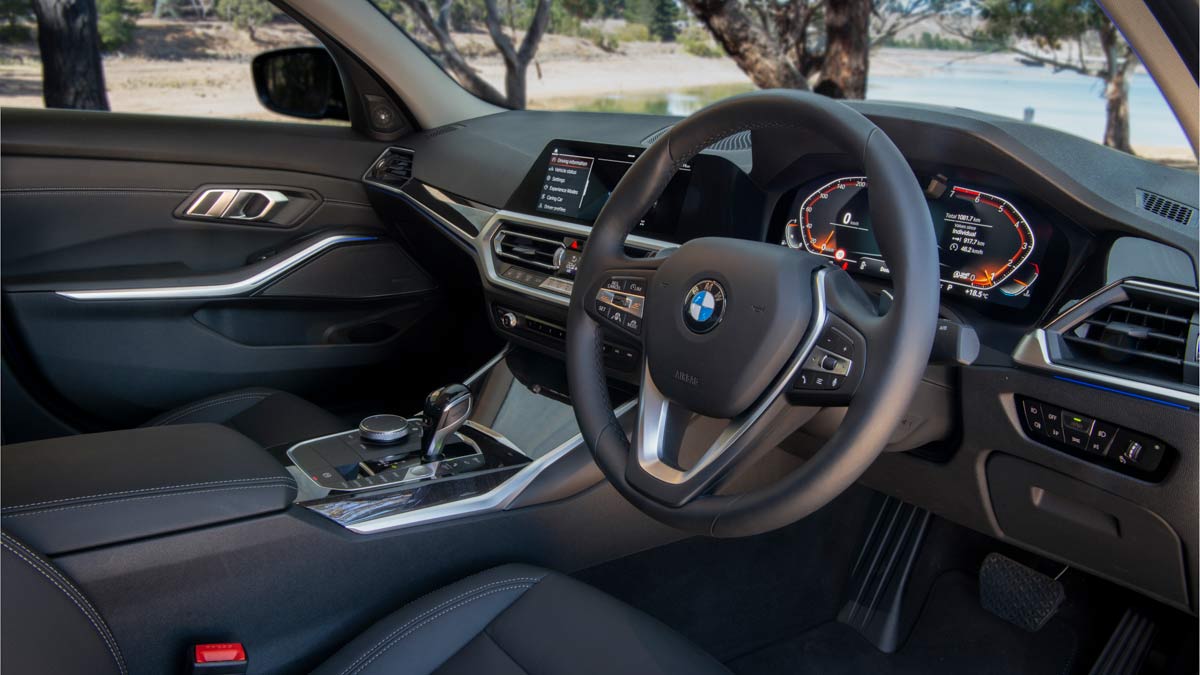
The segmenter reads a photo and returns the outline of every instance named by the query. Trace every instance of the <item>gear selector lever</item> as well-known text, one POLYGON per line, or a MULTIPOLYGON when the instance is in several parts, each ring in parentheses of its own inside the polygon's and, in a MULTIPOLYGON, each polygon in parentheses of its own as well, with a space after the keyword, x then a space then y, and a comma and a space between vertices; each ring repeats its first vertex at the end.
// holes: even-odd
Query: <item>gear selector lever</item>
POLYGON ((425 399, 421 425, 422 435, 421 447, 424 461, 433 461, 439 458, 445 440, 465 423, 472 409, 472 396, 470 390, 462 384, 450 384, 434 391, 425 399))

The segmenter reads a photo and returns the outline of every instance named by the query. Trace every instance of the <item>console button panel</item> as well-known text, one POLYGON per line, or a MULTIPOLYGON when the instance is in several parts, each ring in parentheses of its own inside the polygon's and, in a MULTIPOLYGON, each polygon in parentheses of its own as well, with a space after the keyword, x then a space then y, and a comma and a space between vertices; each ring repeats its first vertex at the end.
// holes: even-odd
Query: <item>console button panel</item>
POLYGON ((1126 474, 1150 480, 1159 480, 1165 473, 1173 453, 1166 443, 1136 431, 1077 412, 1034 399, 1018 395, 1017 400, 1023 429, 1030 437, 1057 449, 1126 474))

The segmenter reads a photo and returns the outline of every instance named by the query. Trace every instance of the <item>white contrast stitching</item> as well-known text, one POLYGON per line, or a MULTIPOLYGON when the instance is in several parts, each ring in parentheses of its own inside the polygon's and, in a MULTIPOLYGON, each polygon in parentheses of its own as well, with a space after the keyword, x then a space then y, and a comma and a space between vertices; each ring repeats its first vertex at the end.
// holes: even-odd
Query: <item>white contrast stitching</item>
POLYGON ((94 499, 101 499, 106 497, 149 492, 158 492, 193 487, 254 482, 288 480, 285 476, 273 476, 271 477, 233 479, 218 481, 210 481, 159 487, 103 493, 94 495, 64 498, 3 507, 0 511, 15 511, 37 506, 76 501, 82 501, 94 499))
POLYGON ((189 407, 171 414, 167 417, 155 423, 155 426, 165 425, 183 418, 187 416, 205 409, 234 402, 241 400, 260 400, 270 395, 266 393, 261 393, 257 394, 244 394, 208 401, 193 405, 189 407))
POLYGON ((9 545, 10 541, 25 550, 30 551, 14 539, 5 537, 0 544, 53 584, 57 588, 74 604, 91 624, 106 646, 117 665, 119 672, 123 674, 128 672, 115 642, 115 638, 108 632, 106 627, 102 628, 103 621, 99 614, 73 585, 51 568, 51 570, 79 595, 78 599, 53 577, 48 574, 42 568, 41 561, 36 558, 30 559, 9 545))
MULTIPOLYGON (((516 583, 524 581, 535 582, 540 581, 541 577, 514 577, 481 585, 452 598, 448 599, 410 619, 377 642, 343 670, 339 675, 346 675, 361 662, 399 633, 418 621, 450 604, 490 587, 516 583)), ((416 603, 428 596, 422 596, 416 603)))
POLYGON ((112 500, 107 500, 83 504, 78 504, 48 509, 39 509, 13 514, 3 514, 2 518, 16 518, 31 515, 42 515, 48 513, 126 502, 177 496, 221 492, 281 487, 288 487, 296 489, 295 481, 281 482, 276 483, 265 483, 260 485, 184 491, 163 494, 149 495, 112 500))
POLYGON ((444 615, 486 596, 511 590, 531 588, 533 584, 517 584, 519 585, 506 586, 481 593, 449 607, 426 619, 413 627, 393 640, 370 659, 364 663, 349 675, 356 675, 366 669, 369 665, 407 637, 426 625, 444 615))

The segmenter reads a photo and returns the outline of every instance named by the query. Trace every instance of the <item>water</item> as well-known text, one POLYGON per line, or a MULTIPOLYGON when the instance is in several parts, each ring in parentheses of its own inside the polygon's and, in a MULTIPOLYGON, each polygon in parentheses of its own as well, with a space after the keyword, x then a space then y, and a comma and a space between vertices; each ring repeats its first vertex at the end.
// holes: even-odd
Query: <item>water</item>
MULTIPOLYGON (((880 74, 869 76, 868 98, 961 107, 1021 119, 1027 107, 1034 108, 1034 122, 1098 142, 1102 141, 1105 122, 1104 83, 1098 78, 1067 72, 1054 73, 1052 69, 1028 67, 1016 64, 967 60, 938 64, 919 77, 880 74)), ((732 84, 566 101, 561 106, 547 100, 548 107, 593 111, 680 115, 687 115, 717 100, 754 89, 750 84, 732 84)), ((1152 79, 1145 73, 1133 75, 1130 88, 1131 142, 1136 146, 1191 148, 1182 130, 1152 79)))

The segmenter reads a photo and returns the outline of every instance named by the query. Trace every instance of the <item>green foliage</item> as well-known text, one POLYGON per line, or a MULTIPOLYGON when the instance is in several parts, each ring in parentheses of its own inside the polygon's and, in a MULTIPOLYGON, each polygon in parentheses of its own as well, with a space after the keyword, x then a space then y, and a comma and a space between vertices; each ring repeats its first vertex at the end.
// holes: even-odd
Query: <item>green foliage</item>
POLYGON ((142 12, 139 8, 132 5, 126 0, 98 0, 96 5, 97 13, 97 26, 102 50, 107 52, 119 49, 131 41, 136 27, 135 18, 142 12))
POLYGON ((652 34, 661 41, 670 42, 675 40, 678 32, 676 24, 680 16, 680 11, 674 0, 653 0, 653 13, 649 27, 652 34))
POLYGON ((603 51, 610 52, 614 52, 618 50, 620 46, 620 41, 615 34, 606 33, 599 28, 594 26, 586 26, 579 29, 579 36, 588 40, 603 51))
POLYGON ((646 42, 651 41, 652 37, 650 28, 642 24, 632 23, 626 23, 617 30, 614 34, 615 38, 622 43, 631 42, 646 42))
POLYGON ((1099 28, 1107 19, 1093 0, 984 0, 980 13, 985 22, 985 36, 1001 42, 1014 38, 1032 39, 1040 46, 1051 49, 1058 49, 1064 40, 1073 40, 1093 29, 1099 28))
POLYGON ((896 38, 889 38, 883 42, 883 46, 896 48, 937 50, 944 51, 992 51, 997 48, 982 41, 971 41, 949 38, 939 35, 935 35, 928 32, 923 32, 919 39, 915 38, 902 39, 896 38))
POLYGON ((626 0, 599 0, 601 18, 622 18, 625 16, 626 0))
POLYGON ((687 54, 707 58, 714 58, 726 56, 724 50, 714 42, 710 34, 704 27, 693 26, 684 30, 678 35, 677 40, 687 54))
POLYGON ((640 24, 650 26, 654 17, 654 3, 658 0, 624 0, 624 9, 622 13, 618 18, 624 18, 627 22, 640 24))
POLYGON ((252 37, 254 28, 270 21, 278 15, 278 10, 267 0, 218 0, 216 11, 220 17, 233 23, 235 27, 249 31, 252 37))
POLYGON ((0 43, 9 43, 26 41, 32 39, 32 32, 25 22, 29 19, 31 12, 31 6, 28 0, 0 0, 0 21, 4 22, 0 26, 0 43))
POLYGON ((552 9, 559 9, 567 15, 579 20, 584 20, 593 18, 600 12, 601 0, 561 0, 552 4, 552 9))

